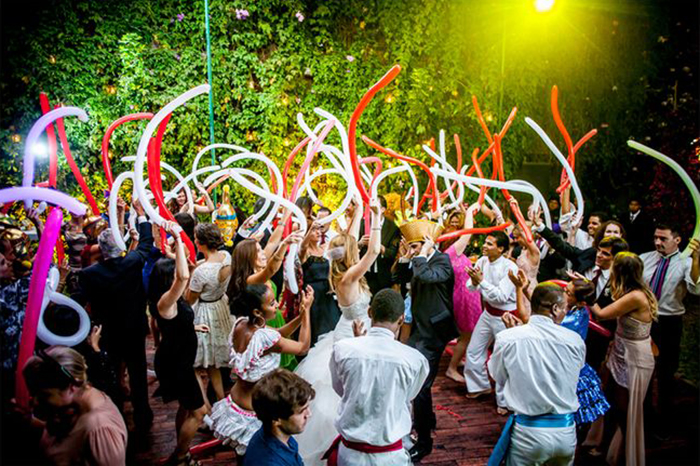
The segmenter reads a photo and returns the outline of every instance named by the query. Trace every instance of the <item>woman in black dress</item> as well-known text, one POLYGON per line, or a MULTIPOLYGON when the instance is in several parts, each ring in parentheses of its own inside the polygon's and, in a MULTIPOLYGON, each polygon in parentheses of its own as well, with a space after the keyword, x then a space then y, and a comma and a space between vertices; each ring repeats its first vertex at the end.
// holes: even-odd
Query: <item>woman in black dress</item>
POLYGON ((194 326, 194 313, 182 296, 187 287, 189 279, 189 270, 184 246, 176 223, 166 222, 164 226, 166 230, 175 240, 176 259, 160 259, 155 265, 150 277, 149 290, 149 304, 152 309, 157 309, 156 317, 161 334, 161 341, 156 352, 154 362, 156 374, 160 385, 159 392, 165 403, 178 399, 179 406, 176 418, 176 426, 177 442, 175 450, 166 464, 189 465, 198 464, 188 455, 189 446, 207 411, 202 392, 193 367, 197 349, 197 339, 195 331, 208 332, 206 325, 194 326))
POLYGON ((330 265, 325 249, 328 243, 320 244, 322 229, 320 225, 313 223, 309 229, 309 231, 300 248, 300 258, 302 262, 303 276, 303 283, 313 288, 315 298, 310 311, 311 327, 311 347, 315 344, 320 336, 334 329, 341 315, 335 296, 331 291, 329 279, 330 265))

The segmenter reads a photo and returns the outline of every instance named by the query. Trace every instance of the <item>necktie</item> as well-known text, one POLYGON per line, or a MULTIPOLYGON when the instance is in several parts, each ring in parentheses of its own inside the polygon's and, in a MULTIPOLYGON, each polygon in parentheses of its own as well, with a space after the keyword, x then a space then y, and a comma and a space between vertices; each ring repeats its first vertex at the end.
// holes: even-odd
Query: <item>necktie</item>
POLYGON ((325 244, 326 242, 326 233, 322 233, 321 241, 320 244, 325 244))
POLYGON ((651 279, 650 284, 651 291, 653 292, 657 299, 660 299, 664 281, 667 273, 668 267, 670 263, 671 256, 667 257, 662 257, 657 265, 656 269, 651 279))
POLYGON ((597 284, 602 274, 602 269, 598 268, 597 268, 592 279, 592 283, 597 287, 597 284))

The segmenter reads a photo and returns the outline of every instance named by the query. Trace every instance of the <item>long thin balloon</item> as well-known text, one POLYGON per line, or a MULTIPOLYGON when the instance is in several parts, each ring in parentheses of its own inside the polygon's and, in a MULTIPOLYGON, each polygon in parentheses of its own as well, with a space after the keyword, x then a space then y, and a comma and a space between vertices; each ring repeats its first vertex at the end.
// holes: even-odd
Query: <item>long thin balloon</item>
MULTIPOLYGON (((628 146, 652 157, 664 163, 674 170, 680 177, 690 192, 694 204, 696 220, 694 230, 691 238, 700 239, 700 192, 697 186, 690 177, 684 168, 671 158, 664 154, 649 147, 635 141, 629 140, 627 142, 628 146)), ((681 257, 685 258, 690 256, 691 251, 688 245, 683 252, 681 257)))
MULTIPOLYGON (((57 181, 57 144, 56 135, 53 126, 50 123, 46 128, 49 156, 49 178, 48 182, 49 186, 55 188, 57 181)), ((48 113, 51 109, 50 103, 46 94, 42 92, 40 95, 40 104, 43 115, 44 114, 48 113)))
POLYGON ((369 203, 369 195, 362 182, 360 174, 360 166, 357 155, 356 144, 356 139, 357 123, 366 107, 378 92, 391 82, 401 71, 401 65, 394 65, 389 71, 366 92, 351 115, 348 130, 349 153, 352 164, 353 173, 356 184, 365 205, 369 203))
MULTIPOLYGON (((85 122, 89 119, 87 113, 82 109, 75 107, 63 107, 51 111, 39 118, 30 130, 26 140, 24 156, 23 177, 23 181, 22 185, 25 187, 31 187, 34 182, 35 166, 34 145, 47 126, 54 122, 56 119, 68 116, 77 116, 81 121, 85 122)), ((32 199, 25 199, 25 206, 28 210, 32 204, 32 199)))
POLYGON ((133 180, 133 172, 122 172, 113 183, 110 192, 109 200, 108 204, 109 220, 110 227, 115 243, 122 251, 126 251, 127 247, 125 241, 126 236, 128 233, 123 237, 119 227, 117 211, 117 207, 120 187, 127 178, 133 180))
POLYGON ((38 322, 40 316, 44 292, 55 245, 59 236, 63 215, 61 209, 53 209, 48 215, 43 233, 41 237, 33 265, 25 314, 19 348, 17 367, 16 386, 15 395, 19 406, 29 407, 29 395, 27 386, 23 376, 23 367, 34 352, 38 322))
POLYGON ((136 113, 124 116, 114 121, 108 128, 103 138, 101 147, 103 168, 108 185, 110 189, 112 188, 113 178, 109 156, 109 144, 111 136, 115 129, 124 123, 144 119, 151 119, 154 115, 151 113, 145 112, 143 113, 136 113))
POLYGON ((44 201, 64 208, 73 214, 79 216, 84 216, 88 208, 76 199, 56 190, 36 187, 12 187, 10 188, 0 189, 0 204, 11 203, 20 200, 27 199, 31 199, 39 201, 44 201))
POLYGON ((207 84, 203 84, 184 93, 169 103, 158 112, 149 122, 140 140, 134 165, 134 182, 137 193, 148 216, 159 226, 163 224, 165 219, 161 217, 151 204, 147 197, 144 185, 144 168, 146 160, 146 155, 151 138, 163 119, 177 108, 195 97, 209 92, 210 86, 207 84))
POLYGON ((100 215, 100 210, 96 201, 83 177, 81 172, 73 158, 68 142, 62 117, 56 120, 59 139, 63 150, 64 156, 86 199, 90 206, 94 215, 100 215))
POLYGON ((578 224, 583 215, 584 209, 584 202, 582 194, 573 171, 568 163, 566 159, 540 126, 530 118, 526 116, 525 120, 528 125, 536 132, 559 161, 566 171, 573 188, 576 197, 577 207, 577 212, 572 220, 572 224, 578 224))

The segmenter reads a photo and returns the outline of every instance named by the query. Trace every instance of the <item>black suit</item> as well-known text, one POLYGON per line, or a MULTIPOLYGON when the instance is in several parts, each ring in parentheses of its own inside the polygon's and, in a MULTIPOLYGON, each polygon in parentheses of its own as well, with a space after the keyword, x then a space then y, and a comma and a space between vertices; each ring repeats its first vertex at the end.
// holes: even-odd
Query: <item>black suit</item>
MULTIPOLYGON (((365 275, 371 293, 374 295, 379 291, 386 288, 391 288, 393 284, 391 269, 395 261, 399 248, 401 236, 400 230, 395 223, 385 218, 381 230, 381 245, 385 248, 384 253, 379 255, 368 271, 365 275)), ((360 226, 360 235, 364 235, 364 220, 362 220, 360 226)), ((363 253, 367 248, 361 248, 363 253)))
POLYGON ((627 242, 628 242, 630 251, 639 254, 654 250, 653 234, 654 232, 654 223, 652 218, 641 209, 633 222, 630 218, 630 213, 627 212, 621 216, 620 222, 625 229, 627 242))
MULTIPOLYGON (((438 372, 440 359, 448 342, 458 336, 453 309, 454 274, 449 255, 436 251, 428 262, 423 256, 412 259, 411 300, 411 310, 413 317, 412 332, 408 343, 419 351, 429 360, 430 372, 421 390, 414 401, 414 423, 418 438, 418 444, 432 447, 431 431, 435 426, 435 414, 433 410, 431 389, 438 372)), ((399 264, 399 274, 405 276, 411 272, 406 264, 399 264)))
MULTIPOLYGON (((79 290, 78 300, 89 304, 93 321, 102 325, 102 344, 117 370, 122 361, 128 368, 135 423, 140 427, 146 427, 152 419, 152 413, 148 401, 146 370, 145 338, 148 332, 146 309, 146 294, 144 289, 142 275, 145 262, 153 245, 153 238, 150 222, 143 222, 138 225, 139 241, 137 249, 128 253, 124 256, 111 259, 93 265, 81 271, 78 276, 79 290)), ((121 409, 121 400, 114 400, 121 409)))
POLYGON ((594 267, 597 253, 596 248, 591 247, 586 249, 580 249, 564 241, 563 238, 545 226, 544 229, 539 233, 549 244, 553 248, 564 257, 572 262, 572 269, 577 272, 582 273, 594 267))

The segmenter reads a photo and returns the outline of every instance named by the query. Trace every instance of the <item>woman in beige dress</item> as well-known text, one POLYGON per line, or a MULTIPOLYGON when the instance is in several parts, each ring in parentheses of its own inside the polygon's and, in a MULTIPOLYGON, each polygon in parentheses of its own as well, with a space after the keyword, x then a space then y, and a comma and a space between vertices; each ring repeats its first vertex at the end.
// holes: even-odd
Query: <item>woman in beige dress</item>
POLYGON ((592 307, 593 313, 600 319, 610 319, 617 318, 617 330, 606 364, 612 376, 608 386, 617 428, 608 451, 607 460, 609 464, 617 464, 623 449, 627 465, 645 466, 645 458, 643 406, 645 396, 651 379, 655 363, 651 345, 650 332, 652 323, 657 317, 657 300, 642 277, 643 263, 635 253, 621 252, 616 255, 613 262, 610 280, 612 295, 614 302, 602 309, 597 304, 592 307))

